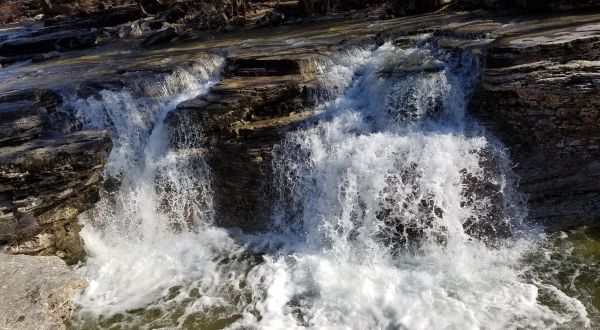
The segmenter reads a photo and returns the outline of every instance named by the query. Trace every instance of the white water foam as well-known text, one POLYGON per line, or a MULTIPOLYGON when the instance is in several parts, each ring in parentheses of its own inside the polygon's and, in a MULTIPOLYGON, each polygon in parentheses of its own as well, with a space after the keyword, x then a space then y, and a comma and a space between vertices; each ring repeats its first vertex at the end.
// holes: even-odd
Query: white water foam
POLYGON ((171 74, 156 81, 139 84, 121 91, 101 91, 99 96, 73 100, 71 106, 78 111, 76 115, 87 128, 107 129, 112 132, 114 146, 104 175, 113 187, 102 190, 100 203, 80 218, 84 225, 82 233, 88 255, 87 263, 79 269, 80 273, 90 279, 90 284, 78 301, 84 310, 96 313, 108 313, 141 307, 164 294, 169 288, 190 278, 211 280, 215 267, 209 244, 199 245, 199 241, 218 242, 218 249, 226 250, 231 243, 223 231, 203 229, 212 223, 211 198, 208 173, 201 157, 193 152, 200 142, 194 130, 185 131, 186 127, 180 127, 188 145, 184 152, 169 149, 170 134, 164 123, 165 116, 180 102, 206 92, 216 80, 223 59, 211 56, 189 68, 178 68, 171 74))
POLYGON ((525 232, 525 213, 520 195, 514 191, 508 157, 465 112, 467 97, 478 72, 476 57, 437 50, 422 39, 412 48, 402 49, 387 43, 375 50, 361 49, 323 59, 314 66, 325 84, 319 116, 304 129, 289 135, 274 153, 275 187, 281 193, 273 215, 274 231, 257 235, 234 235, 211 225, 210 172, 197 152, 198 138, 183 126, 177 136, 188 139, 188 147, 175 152, 167 147, 168 133, 162 125, 163 117, 180 101, 201 93, 211 84, 211 72, 218 69, 218 61, 200 67, 203 74, 181 71, 173 76, 175 82, 160 86, 166 93, 152 93, 153 85, 143 88, 145 97, 126 91, 101 93, 101 98, 74 101, 79 116, 87 127, 109 128, 116 138, 106 177, 117 179, 116 189, 106 189, 98 206, 81 218, 86 225, 82 233, 90 257, 79 270, 91 283, 79 300, 84 315, 109 315, 141 308, 159 313, 113 321, 122 327, 269 329, 462 329, 549 328, 573 324, 590 325, 584 308, 559 290, 549 293, 564 306, 555 309, 540 303, 540 290, 550 291, 545 284, 526 281, 521 259, 526 252, 537 249, 536 237, 525 232))
MULTIPOLYGON (((538 286, 521 278, 523 253, 535 247, 533 236, 522 233, 525 214, 520 197, 513 189, 509 163, 502 151, 465 113, 467 95, 478 69, 473 57, 437 51, 424 45, 402 50, 387 44, 367 56, 360 56, 361 65, 354 71, 356 75, 345 94, 328 105, 317 124, 290 135, 277 151, 274 163, 278 171, 275 185, 281 192, 280 208, 276 213, 276 220, 289 243, 280 252, 282 257, 269 261, 268 275, 276 276, 265 302, 258 328, 274 329, 307 327, 317 329, 468 329, 547 328, 578 320, 586 325, 586 316, 570 297, 555 295, 569 307, 559 312, 539 303, 538 286)), ((347 81, 347 74, 341 74, 338 81, 347 81)))

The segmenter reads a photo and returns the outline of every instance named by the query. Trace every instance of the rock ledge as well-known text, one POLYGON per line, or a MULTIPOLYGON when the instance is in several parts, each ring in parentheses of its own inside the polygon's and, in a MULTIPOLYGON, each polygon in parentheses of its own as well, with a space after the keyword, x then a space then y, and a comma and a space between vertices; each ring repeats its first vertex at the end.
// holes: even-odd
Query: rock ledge
POLYGON ((70 317, 74 308, 71 298, 75 294, 80 292, 86 286, 86 281, 71 271, 62 260, 57 257, 36 257, 20 255, 12 255, 0 254, 0 277, 2 281, 0 288, 0 329, 65 329, 64 321, 70 317))

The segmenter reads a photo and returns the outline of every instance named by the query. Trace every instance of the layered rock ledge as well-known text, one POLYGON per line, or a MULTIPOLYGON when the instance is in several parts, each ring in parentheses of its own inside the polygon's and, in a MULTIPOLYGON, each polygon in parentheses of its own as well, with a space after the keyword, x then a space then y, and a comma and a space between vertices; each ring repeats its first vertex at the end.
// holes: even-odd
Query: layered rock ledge
MULTIPOLYGON (((125 41, 85 51, 65 52, 59 57, 0 69, 0 253, 0 328, 21 329, 60 329, 73 309, 69 299, 85 285, 58 257, 15 256, 5 254, 56 255, 72 265, 85 257, 77 216, 96 204, 104 170, 112 146, 109 134, 104 131, 80 131, 65 133, 55 127, 56 121, 65 120, 58 110, 63 102, 57 91, 69 89, 86 98, 103 89, 119 90, 135 79, 150 79, 167 74, 175 67, 189 64, 205 54, 218 54, 227 57, 220 81, 206 94, 180 104, 166 119, 174 132, 184 125, 204 137, 203 154, 211 168, 217 221, 220 225, 250 231, 267 229, 271 201, 272 151, 284 136, 314 117, 314 97, 321 84, 315 73, 314 61, 354 47, 370 47, 386 41, 403 44, 416 35, 430 34, 440 47, 466 49, 481 56, 483 62, 481 84, 474 93, 469 113, 476 117, 508 147, 520 179, 520 189, 527 194, 532 218, 557 230, 600 221, 600 14, 507 17, 504 13, 475 12, 448 12, 381 21, 331 21, 306 25, 199 35, 186 42, 168 42, 157 48, 140 50, 138 42, 125 41)), ((23 60, 9 50, 20 42, 12 39, 0 49, 13 60, 23 60)), ((23 43, 43 40, 30 34, 23 43)))
MULTIPOLYGON (((85 91, 84 81, 96 82, 91 92, 83 93, 86 97, 109 82, 117 81, 116 88, 142 76, 168 73, 175 66, 188 64, 202 54, 220 54, 226 57, 221 80, 208 94, 180 104, 167 119, 173 129, 189 124, 205 137, 205 155, 213 174, 217 219, 221 225, 259 231, 266 225, 268 190, 271 172, 271 150, 283 136, 313 115, 314 92, 319 86, 311 64, 316 59, 354 47, 373 46, 388 41, 404 44, 412 36, 429 33, 441 47, 465 49, 481 55, 485 64, 481 86, 475 93, 470 113, 482 120, 507 146, 516 162, 522 190, 528 194, 532 217, 544 223, 575 226, 584 222, 596 221, 600 216, 597 200, 600 184, 597 173, 598 79, 598 46, 600 15, 594 14, 539 16, 510 16, 505 13, 480 11, 439 13, 379 21, 334 21, 266 29, 250 29, 217 34, 199 34, 184 42, 172 42, 151 50, 140 50, 137 43, 125 42, 103 46, 92 51, 67 54, 58 59, 0 70, 0 93, 12 90, 24 90, 31 87, 57 89, 65 87, 85 91)), ((25 179, 16 180, 13 174, 5 174, 6 190, 3 204, 8 233, 3 237, 6 251, 57 251, 61 249, 29 248, 28 244, 14 244, 16 237, 31 239, 51 228, 58 228, 66 223, 58 216, 51 216, 59 226, 48 226, 46 222, 36 220, 45 213, 72 204, 79 210, 93 205, 96 177, 103 165, 102 157, 109 148, 109 139, 100 132, 84 132, 54 140, 44 137, 44 117, 35 108, 38 101, 22 98, 0 102, 10 122, 6 127, 11 133, 2 138, 7 154, 18 146, 31 153, 38 149, 33 141, 42 138, 53 148, 65 148, 64 143, 71 145, 72 159, 79 157, 77 169, 69 169, 71 177, 48 192, 49 181, 39 182, 44 192, 35 197, 33 186, 25 179), (91 146, 103 151, 94 159, 82 152, 91 146), (23 200, 37 200, 33 205, 22 206, 23 200), (79 200, 63 196, 79 196, 79 200), (32 232, 22 228, 38 228, 32 232)))
POLYGON ((0 124, 3 134, 0 138, 0 251, 13 254, 48 255, 58 255, 71 264, 83 259, 85 255, 79 233, 80 227, 77 222, 77 216, 82 212, 92 207, 98 199, 98 190, 102 180, 101 174, 112 146, 107 131, 84 131, 66 134, 61 134, 52 130, 51 118, 62 101, 58 95, 48 90, 34 90, 21 93, 7 93, 0 96, 0 124))
POLYGON ((473 113, 485 122, 491 129, 510 149, 520 180, 520 189, 527 194, 531 217, 557 230, 597 222, 600 218, 600 24, 597 16, 571 17, 556 17, 553 22, 539 21, 536 29, 521 31, 511 27, 488 48, 486 59, 487 65, 480 87, 476 93, 471 108, 473 113))
POLYGON ((471 114, 482 120, 490 130, 508 147, 516 165, 520 188, 528 199, 531 218, 554 229, 574 227, 600 219, 599 188, 598 126, 600 122, 598 41, 600 37, 600 15, 510 18, 499 16, 480 16, 457 13, 453 15, 429 15, 414 19, 408 18, 396 22, 384 21, 369 26, 368 33, 345 32, 342 39, 334 29, 322 30, 321 36, 304 39, 305 44, 294 39, 294 47, 266 45, 245 45, 229 54, 222 81, 207 95, 181 104, 171 117, 174 126, 185 120, 191 121, 207 138, 207 158, 213 172, 217 211, 220 224, 250 230, 263 230, 269 209, 264 201, 271 197, 268 188, 271 178, 270 162, 272 149, 286 133, 311 116, 312 94, 318 83, 308 69, 312 60, 341 50, 350 45, 371 45, 387 40, 406 44, 406 36, 431 32, 440 47, 466 49, 480 55, 484 64, 481 85, 476 90, 470 108, 471 114))
POLYGON ((207 94, 182 103, 169 116, 168 120, 171 127, 178 127, 184 122, 193 123, 193 127, 199 129, 205 138, 206 159, 211 169, 217 218, 219 224, 228 227, 238 227, 244 230, 254 231, 265 228, 270 209, 263 206, 265 201, 271 199, 271 194, 268 190, 271 179, 270 159, 273 147, 293 128, 311 115, 308 106, 312 75, 301 69, 309 65, 310 58, 316 54, 301 50, 274 50, 267 55, 255 53, 256 49, 247 49, 238 53, 230 54, 225 65, 222 80, 207 94))

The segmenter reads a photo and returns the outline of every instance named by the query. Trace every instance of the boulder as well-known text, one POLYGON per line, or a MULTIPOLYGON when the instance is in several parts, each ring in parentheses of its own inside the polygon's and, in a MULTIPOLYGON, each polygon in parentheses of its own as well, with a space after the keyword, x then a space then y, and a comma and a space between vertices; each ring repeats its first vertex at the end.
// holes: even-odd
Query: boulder
POLYGON ((143 40, 140 45, 145 48, 166 43, 176 38, 178 35, 176 31, 173 27, 169 27, 162 30, 156 32, 150 35, 143 40))
POLYGON ((74 295, 82 291, 86 285, 86 281, 77 275, 58 257, 39 257, 8 255, 0 253, 0 278, 2 278, 2 285, 0 285, 0 326, 4 329, 34 329, 43 330, 66 329, 64 321, 69 319, 74 310, 74 305, 71 300, 74 295))

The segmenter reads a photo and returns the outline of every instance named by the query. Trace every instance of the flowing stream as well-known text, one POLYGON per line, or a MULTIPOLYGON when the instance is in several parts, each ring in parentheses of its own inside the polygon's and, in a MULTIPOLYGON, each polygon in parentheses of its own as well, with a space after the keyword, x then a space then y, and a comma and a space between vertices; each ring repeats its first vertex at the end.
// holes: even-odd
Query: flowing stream
POLYGON ((355 49, 319 60, 323 93, 314 118, 275 147, 273 187, 278 196, 272 206, 272 231, 250 235, 213 226, 210 171, 202 158, 201 133, 186 124, 171 133, 163 124, 166 114, 182 101, 206 92, 217 81, 222 58, 209 57, 156 81, 146 82, 84 99, 70 98, 70 105, 83 126, 110 129, 114 143, 99 204, 81 217, 88 260, 76 270, 89 279, 91 285, 76 299, 80 307, 70 326, 77 328, 290 329, 509 329, 589 327, 597 314, 592 305, 549 275, 561 259, 551 255, 562 253, 553 240, 564 242, 567 235, 547 238, 541 231, 528 225, 526 210, 504 149, 465 113, 470 91, 477 82, 480 67, 475 55, 439 49, 422 37, 411 47, 401 48, 388 43, 376 48, 355 49), (169 141, 175 139, 186 148, 171 150, 169 141))

